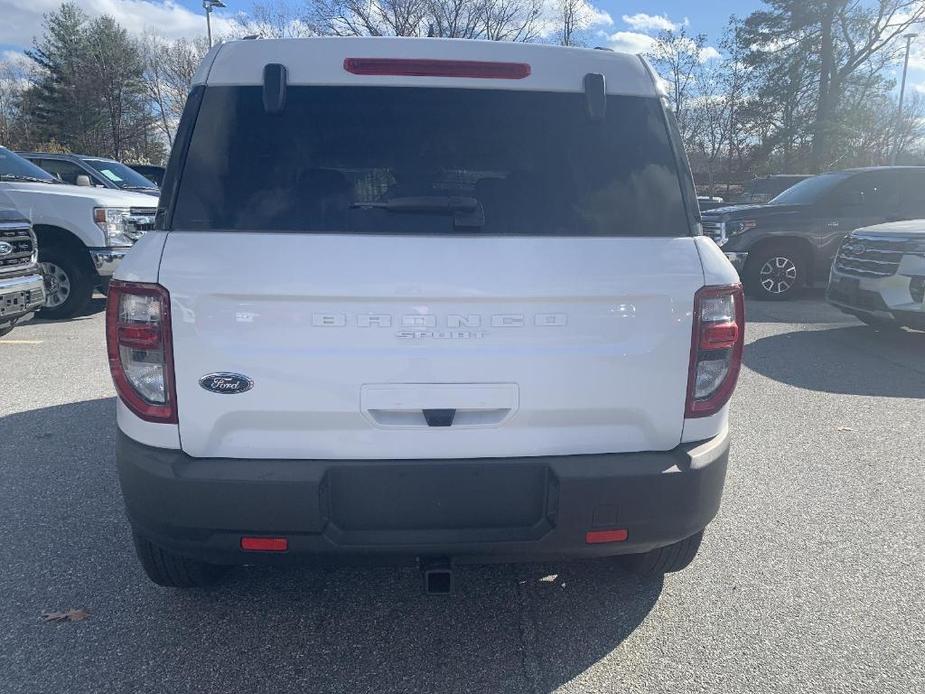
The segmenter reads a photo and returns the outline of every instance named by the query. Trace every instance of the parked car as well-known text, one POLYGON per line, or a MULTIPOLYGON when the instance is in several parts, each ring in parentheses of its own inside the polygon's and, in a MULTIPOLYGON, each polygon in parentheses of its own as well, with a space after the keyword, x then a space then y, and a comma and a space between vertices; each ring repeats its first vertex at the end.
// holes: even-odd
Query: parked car
POLYGON ((735 200, 735 204, 765 204, 794 185, 812 176, 801 174, 777 174, 764 177, 755 178, 746 185, 741 195, 735 200))
POLYGON ((141 239, 111 284, 107 316, 108 355, 119 398, 117 456, 120 480, 139 558, 150 579, 162 585, 191 586, 215 581, 223 566, 261 561, 285 562, 320 553, 419 558, 429 591, 449 590, 453 561, 618 555, 646 575, 679 570, 692 560, 720 501, 728 452, 727 405, 739 372, 744 326, 742 295, 736 272, 714 243, 700 234, 696 194, 677 128, 649 66, 639 57, 610 52, 516 43, 384 38, 227 41, 208 53, 193 85, 172 150, 157 231, 141 239), (252 176, 258 160, 266 175, 252 176))
POLYGON ((0 337, 9 333, 18 322, 42 306, 45 300, 44 291, 44 280, 38 265, 37 250, 37 242, 28 219, 15 210, 0 207, 0 337))
POLYGON ((111 159, 74 154, 30 152, 19 152, 20 155, 64 182, 72 185, 93 186, 143 193, 154 196, 160 195, 158 185, 126 165, 111 159))
POLYGON ((724 199, 716 196, 698 196, 697 199, 700 210, 705 211, 718 208, 725 205, 724 199))
POLYGON ((858 228, 890 221, 925 217, 925 167, 875 167, 828 173, 807 179, 790 188, 766 205, 720 208, 703 214, 704 233, 713 238, 739 270, 746 288, 754 296, 761 299, 782 300, 793 298, 809 283, 826 280, 837 249, 848 232, 858 228))
POLYGON ((126 191, 68 185, 4 147, 0 147, 0 205, 17 209, 30 217, 39 243, 39 257, 46 280, 46 303, 39 314, 46 318, 69 318, 79 313, 87 304, 95 287, 105 291, 114 269, 137 239, 153 226, 155 210, 151 196, 126 191))
POLYGON ((851 232, 841 245, 832 267, 827 292, 829 302, 866 323, 876 326, 906 326, 925 331, 925 218, 872 226, 851 232))
POLYGON ((163 184, 163 180, 165 171, 165 167, 157 165, 143 164, 131 164, 130 167, 131 168, 149 180, 153 182, 159 187, 163 184))

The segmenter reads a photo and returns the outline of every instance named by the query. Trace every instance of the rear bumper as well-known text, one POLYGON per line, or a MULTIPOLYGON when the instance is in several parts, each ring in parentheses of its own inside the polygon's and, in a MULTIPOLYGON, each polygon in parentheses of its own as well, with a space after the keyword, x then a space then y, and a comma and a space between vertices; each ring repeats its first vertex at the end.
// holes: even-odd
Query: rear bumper
POLYGON ((41 274, 34 273, 28 275, 6 278, 0 277, 0 326, 3 326, 43 306, 45 302, 44 279, 41 274))
POLYGON ((321 554, 403 556, 447 555, 462 561, 513 560, 642 552, 677 541, 701 531, 718 512, 729 451, 728 434, 666 452, 461 460, 261 460, 192 458, 180 451, 154 448, 137 443, 120 432, 117 447, 118 470, 128 515, 135 531, 167 549, 213 562, 231 564, 290 560, 321 554), (286 536, 289 550, 281 554, 245 552, 239 548, 242 535, 286 536), (626 528, 629 539, 618 543, 586 544, 588 530, 626 528))

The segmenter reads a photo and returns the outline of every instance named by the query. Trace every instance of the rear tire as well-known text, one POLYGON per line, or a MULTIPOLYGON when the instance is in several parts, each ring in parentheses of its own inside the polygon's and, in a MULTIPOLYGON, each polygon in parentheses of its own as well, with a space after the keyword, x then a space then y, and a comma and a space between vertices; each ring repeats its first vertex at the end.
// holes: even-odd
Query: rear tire
POLYGON ((81 263, 67 248, 53 247, 39 250, 39 260, 45 275, 46 303, 36 314, 42 319, 67 319, 76 316, 85 309, 91 298, 95 281, 85 263, 81 263))
POLYGON ((700 532, 676 543, 641 554, 626 555, 621 558, 626 568, 637 575, 649 578, 680 571, 687 567, 694 559, 699 549, 704 533, 701 529, 700 532))
POLYGON ((149 579, 156 584, 165 587, 190 588, 211 586, 218 582, 228 571, 230 567, 210 564, 185 557, 161 548, 133 532, 133 538, 138 558, 149 579))
POLYGON ((804 288, 809 274, 809 262, 804 253, 794 244, 777 242, 749 254, 743 273, 745 286, 751 296, 757 299, 777 301, 783 301, 797 298, 804 288))

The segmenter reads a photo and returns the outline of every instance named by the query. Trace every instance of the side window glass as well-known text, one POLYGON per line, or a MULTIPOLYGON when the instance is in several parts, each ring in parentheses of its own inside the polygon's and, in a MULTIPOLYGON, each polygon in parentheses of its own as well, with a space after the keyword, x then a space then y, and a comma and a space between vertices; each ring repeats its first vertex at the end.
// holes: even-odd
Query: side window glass
POLYGON ((861 216, 877 216, 887 214, 895 198, 896 186, 892 176, 888 176, 873 174, 860 174, 852 177, 837 188, 834 193, 833 199, 835 210, 839 215, 852 217, 861 216))
POLYGON ((39 164, 41 167, 53 175, 57 176, 66 183, 76 185, 77 175, 88 175, 83 169, 76 165, 66 161, 56 160, 41 160, 39 164))
POLYGON ((917 172, 911 174, 903 175, 901 184, 898 188, 899 197, 897 207, 903 218, 916 219, 925 218, 925 174, 917 172))

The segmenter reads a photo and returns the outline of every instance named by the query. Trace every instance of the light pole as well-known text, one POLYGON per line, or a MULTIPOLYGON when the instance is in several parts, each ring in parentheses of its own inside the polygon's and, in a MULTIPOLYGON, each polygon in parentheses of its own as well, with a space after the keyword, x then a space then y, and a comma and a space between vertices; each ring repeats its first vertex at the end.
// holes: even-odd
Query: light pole
POLYGON ((901 84, 901 88, 897 113, 896 138, 891 159, 891 163, 895 165, 898 157, 902 134, 901 135, 904 96, 905 92, 907 73, 912 41, 919 35, 910 33, 903 36, 906 40, 906 47, 901 84))
POLYGON ((202 0, 202 6, 206 13, 208 40, 208 45, 211 49, 212 43, 212 37, 210 16, 214 8, 224 8, 227 6, 220 0, 202 0))

